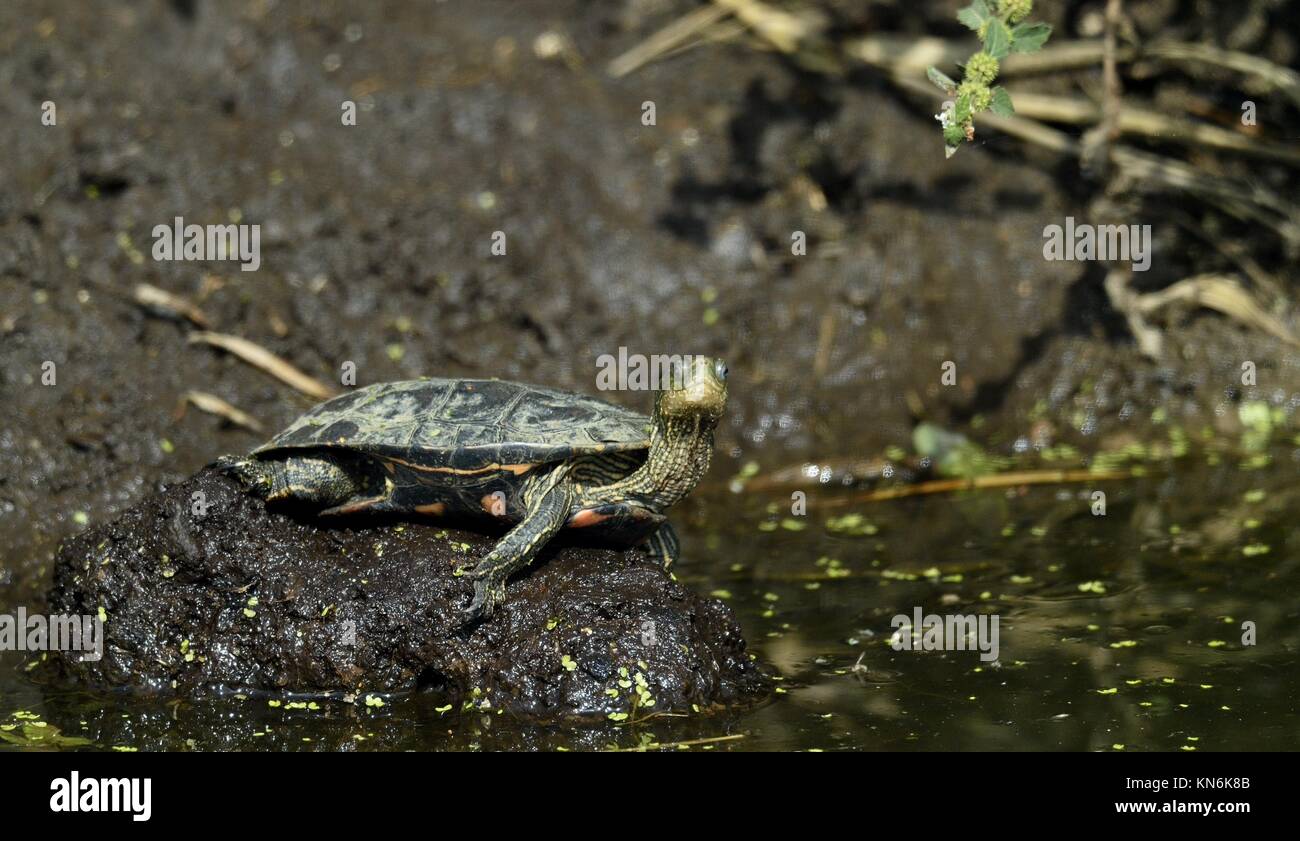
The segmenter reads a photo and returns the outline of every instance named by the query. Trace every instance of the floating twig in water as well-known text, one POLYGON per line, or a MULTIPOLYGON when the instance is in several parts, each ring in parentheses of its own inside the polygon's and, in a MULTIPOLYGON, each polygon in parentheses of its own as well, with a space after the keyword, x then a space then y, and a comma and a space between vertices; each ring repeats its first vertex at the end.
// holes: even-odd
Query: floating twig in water
POLYGON ((235 407, 224 400, 210 393, 194 390, 189 390, 183 396, 177 414, 178 421, 183 416, 187 406, 192 405, 201 411, 220 417, 235 425, 243 427, 255 432, 260 433, 264 431, 263 425, 250 415, 235 407))
POLYGON ((337 391, 262 347, 244 338, 207 331, 197 331, 190 334, 189 343, 204 343, 223 349, 251 365, 267 373, 307 396, 322 400, 337 395, 337 391))
POLYGON ((863 502, 883 501, 912 496, 955 492, 959 491, 1013 487, 1021 485, 1034 485, 1071 483, 1128 479, 1134 477, 1130 471, 1099 471, 1080 469, 1076 470, 1049 470, 1021 471, 966 478, 932 480, 912 485, 880 489, 852 497, 818 500, 818 506, 830 507, 863 502))
POLYGON ((613 749, 607 752, 644 752, 648 750, 671 749, 706 744, 711 744, 741 739, 745 738, 745 734, 732 734, 730 735, 703 738, 664 743, 654 742, 634 747, 613 749))

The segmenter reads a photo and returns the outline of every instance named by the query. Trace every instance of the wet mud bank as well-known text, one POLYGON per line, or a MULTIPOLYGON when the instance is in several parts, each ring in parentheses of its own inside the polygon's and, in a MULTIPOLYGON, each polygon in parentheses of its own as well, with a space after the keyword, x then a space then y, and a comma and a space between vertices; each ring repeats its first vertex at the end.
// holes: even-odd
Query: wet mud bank
POLYGON ((621 720, 654 712, 703 711, 758 702, 770 691, 770 680, 749 652, 729 607, 692 593, 640 553, 568 546, 548 550, 534 568, 510 581, 507 601, 490 619, 467 627, 463 619, 473 585, 454 570, 489 552, 493 538, 422 523, 355 521, 345 528, 321 528, 310 520, 270 510, 225 478, 206 471, 144 499, 116 520, 67 539, 58 551, 49 601, 51 611, 102 617, 105 653, 97 662, 66 654, 53 665, 63 676, 95 686, 196 694, 235 690, 356 696, 358 703, 377 703, 376 694, 434 690, 457 704, 542 718, 584 716, 621 720))

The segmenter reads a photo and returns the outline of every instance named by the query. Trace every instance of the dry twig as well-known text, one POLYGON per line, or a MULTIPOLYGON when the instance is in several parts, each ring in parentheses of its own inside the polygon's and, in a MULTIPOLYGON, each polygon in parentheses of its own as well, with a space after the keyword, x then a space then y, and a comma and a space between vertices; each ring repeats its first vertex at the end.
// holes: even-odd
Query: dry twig
POLYGON ((141 282, 133 288, 133 300, 138 304, 153 312, 172 318, 188 320, 196 326, 206 329, 211 324, 203 311, 195 304, 183 297, 141 282))
POLYGON ((201 411, 220 417, 235 425, 244 427, 258 433, 263 432, 263 426, 256 419, 222 399, 209 393, 195 390, 189 390, 183 396, 177 414, 178 419, 183 416, 186 406, 192 405, 201 411))
POLYGON ((322 400, 337 395, 336 390, 302 371, 264 348, 246 339, 231 335, 205 331, 197 331, 190 334, 188 340, 190 344, 203 343, 220 348, 276 378, 307 396, 322 400))

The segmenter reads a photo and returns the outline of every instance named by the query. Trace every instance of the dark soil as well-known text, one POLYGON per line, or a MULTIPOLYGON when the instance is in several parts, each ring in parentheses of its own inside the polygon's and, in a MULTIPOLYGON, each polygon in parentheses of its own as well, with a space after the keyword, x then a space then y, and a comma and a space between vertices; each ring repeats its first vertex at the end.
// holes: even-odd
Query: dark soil
POLYGON ((60 662, 67 673, 96 686, 126 686, 189 694, 216 689, 358 696, 426 689, 447 694, 450 702, 538 717, 703 710, 758 701, 771 686, 750 655, 730 610, 719 601, 699 598, 641 553, 570 547, 547 551, 533 569, 510 582, 507 603, 487 621, 464 624, 473 586, 452 572, 488 552, 492 539, 426 524, 358 522, 351 528, 325 528, 270 510, 222 476, 204 472, 140 503, 111 524, 90 529, 60 547, 50 608, 59 613, 106 616, 104 657, 92 663, 70 653, 60 662))

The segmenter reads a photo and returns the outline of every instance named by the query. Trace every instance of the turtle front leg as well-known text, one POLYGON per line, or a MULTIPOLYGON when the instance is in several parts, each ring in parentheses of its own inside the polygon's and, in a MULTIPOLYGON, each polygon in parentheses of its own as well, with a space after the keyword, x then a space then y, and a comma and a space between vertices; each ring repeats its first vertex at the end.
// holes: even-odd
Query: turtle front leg
POLYGON ((665 571, 670 569, 679 557, 680 547, 679 539, 671 525, 665 522, 648 538, 641 548, 648 554, 661 562, 665 571))
POLYGON ((574 492, 564 467, 554 470, 529 492, 525 493, 527 512, 521 522, 508 532, 487 555, 467 572, 474 581, 474 598, 468 610, 467 620, 490 616, 505 597, 505 584, 510 575, 528 565, 542 548, 567 522, 573 506, 574 492))

